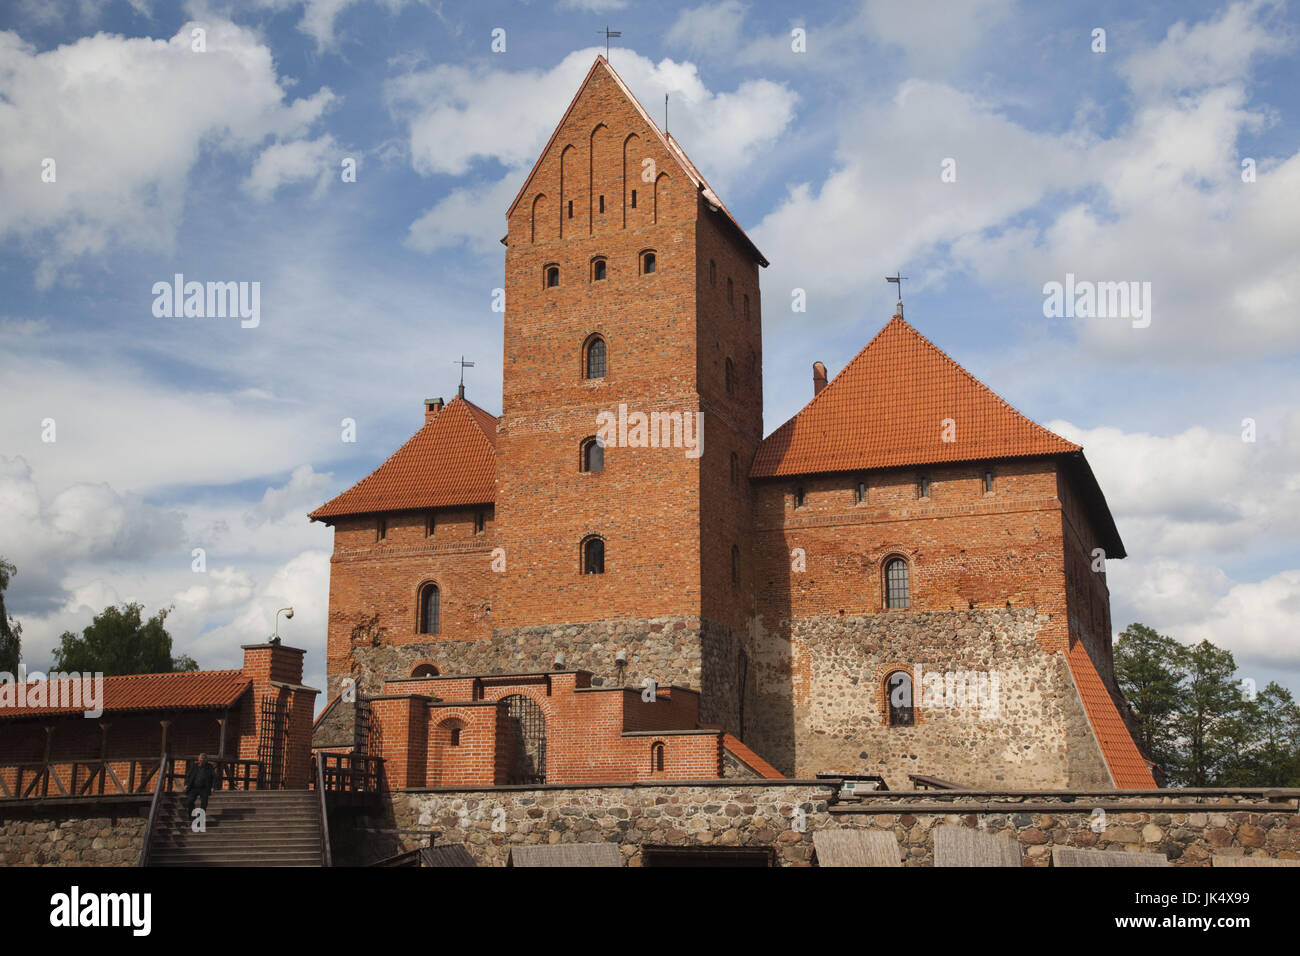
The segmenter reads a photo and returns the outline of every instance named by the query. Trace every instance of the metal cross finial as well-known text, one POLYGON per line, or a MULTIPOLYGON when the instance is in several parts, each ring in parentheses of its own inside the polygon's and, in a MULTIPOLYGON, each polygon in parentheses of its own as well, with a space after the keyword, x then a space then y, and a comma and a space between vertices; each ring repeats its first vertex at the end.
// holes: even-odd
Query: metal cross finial
POLYGON ((464 369, 467 367, 474 367, 476 363, 471 361, 465 361, 463 355, 454 364, 460 365, 460 382, 458 388, 458 396, 463 399, 464 397, 464 369))
POLYGON ((896 271, 895 277, 886 276, 886 281, 898 285, 898 316, 901 317, 903 313, 902 304, 902 281, 908 280, 908 277, 902 276, 900 272, 896 271))

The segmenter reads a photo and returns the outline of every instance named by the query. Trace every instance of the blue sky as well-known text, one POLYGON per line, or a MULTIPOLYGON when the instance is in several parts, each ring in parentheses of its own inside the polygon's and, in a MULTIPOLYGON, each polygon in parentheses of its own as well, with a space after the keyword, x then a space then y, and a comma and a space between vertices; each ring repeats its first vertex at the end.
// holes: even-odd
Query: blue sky
POLYGON ((479 363, 465 375, 469 397, 498 413, 503 329, 490 297, 503 282, 504 211, 613 26, 613 64, 656 118, 670 92, 669 127, 773 264, 763 273, 766 430, 773 430, 810 398, 813 360, 837 373, 893 313, 886 273, 904 270, 908 320, 1024 413, 1085 446, 1131 556, 1108 566, 1116 630, 1136 619, 1187 641, 1207 637, 1234 651, 1244 676, 1300 688, 1300 375, 1300 136, 1296 9, 1282 2, 1038 4, 1011 1, 638 4, 607 0, 460 4, 394 0, 269 0, 231 4, 16 0, 0 12, 0 549, 19 569, 6 600, 23 623, 28 666, 45 666, 57 637, 116 600, 169 606, 176 644, 207 668, 237 664, 239 644, 268 636, 276 607, 297 607, 282 636, 311 650, 309 679, 321 687, 331 532, 303 515, 374 468, 420 425, 424 397, 454 394, 459 354, 479 363), (262 320, 155 318, 152 285, 181 272, 189 279, 260 282, 262 320), (1043 286, 1070 273, 1083 280, 1151 282, 1151 321, 1045 318, 1043 286), (808 313, 790 312, 792 290, 806 290, 808 313), (340 441, 341 419, 357 421, 356 443, 340 441), (206 571, 192 571, 193 548, 205 549, 206 571), (342 182, 343 160, 356 161, 356 182, 342 182), (55 182, 41 180, 45 159, 55 159, 55 182))

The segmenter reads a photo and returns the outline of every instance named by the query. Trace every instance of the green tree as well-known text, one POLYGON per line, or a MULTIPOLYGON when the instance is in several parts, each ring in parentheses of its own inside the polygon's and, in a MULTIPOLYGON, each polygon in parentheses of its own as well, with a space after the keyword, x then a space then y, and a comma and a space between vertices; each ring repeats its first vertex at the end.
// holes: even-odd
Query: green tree
POLYGON ((16 567, 0 557, 0 671, 16 674, 21 657, 21 624, 7 613, 4 600, 4 592, 8 587, 11 577, 17 573, 16 567))
POLYGON ((1180 668, 1184 676, 1179 704, 1173 718, 1173 727, 1179 738, 1180 750, 1171 774, 1183 786, 1200 787, 1214 786, 1238 741, 1233 739, 1238 730, 1241 711, 1244 703, 1240 686, 1233 680, 1236 666, 1231 653, 1205 640, 1196 645, 1179 647, 1180 668))
POLYGON ((1139 746, 1150 758, 1167 771, 1178 761, 1178 749, 1173 722, 1181 698, 1180 643, 1140 623, 1133 623, 1121 633, 1114 646, 1114 657, 1116 677, 1121 691, 1137 713, 1139 746))
POLYGON ((1270 682, 1254 701, 1244 701, 1237 715, 1226 722, 1226 731, 1232 745, 1218 782, 1225 786, 1258 787, 1300 787, 1300 710, 1290 692, 1275 682, 1270 682))
POLYGON ((132 603, 104 608, 78 636, 71 632, 64 632, 54 653, 53 671, 101 672, 107 675, 121 675, 198 670, 196 662, 188 656, 172 657, 172 639, 165 627, 165 619, 171 608, 163 608, 146 621, 142 619, 143 604, 132 603))

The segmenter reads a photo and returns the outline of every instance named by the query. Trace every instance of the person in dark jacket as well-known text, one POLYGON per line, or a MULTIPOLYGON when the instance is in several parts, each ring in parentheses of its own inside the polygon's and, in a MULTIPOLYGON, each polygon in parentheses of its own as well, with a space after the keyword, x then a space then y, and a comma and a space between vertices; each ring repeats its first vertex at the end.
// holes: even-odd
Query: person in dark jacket
POLYGON ((190 764, 187 770, 185 781, 187 814, 192 815, 196 800, 206 813, 209 796, 216 783, 216 774, 214 766, 207 761, 206 754, 201 753, 198 757, 197 761, 190 764))

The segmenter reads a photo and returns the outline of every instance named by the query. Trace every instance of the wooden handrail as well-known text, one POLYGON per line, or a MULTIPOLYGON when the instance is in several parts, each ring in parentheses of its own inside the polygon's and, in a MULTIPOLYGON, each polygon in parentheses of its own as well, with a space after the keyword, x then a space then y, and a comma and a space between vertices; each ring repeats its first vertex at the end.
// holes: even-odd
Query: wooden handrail
POLYGON ((320 811, 323 867, 332 867, 332 856, 328 823, 327 806, 322 762, 313 755, 313 761, 316 771, 316 787, 320 811))
POLYGON ((142 841, 142 845, 139 866, 146 867, 154 829, 161 804, 161 797, 164 790, 165 781, 170 780, 167 771, 168 759, 165 753, 160 757, 159 771, 142 841))

